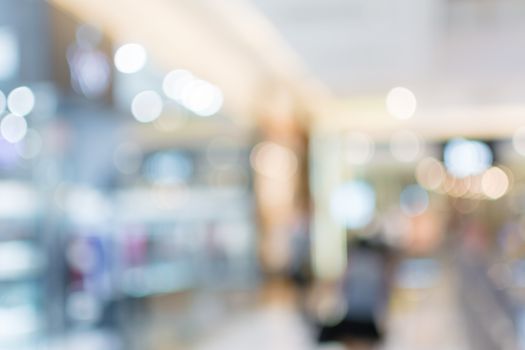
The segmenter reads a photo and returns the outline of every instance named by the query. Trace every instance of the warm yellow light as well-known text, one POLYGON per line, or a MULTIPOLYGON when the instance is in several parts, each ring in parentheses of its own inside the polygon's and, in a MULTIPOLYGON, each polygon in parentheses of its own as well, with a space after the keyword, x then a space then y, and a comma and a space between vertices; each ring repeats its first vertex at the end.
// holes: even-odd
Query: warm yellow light
POLYGON ((253 168, 259 173, 269 178, 277 180, 286 180, 293 176, 297 170, 298 164, 297 158, 294 152, 288 148, 271 142, 264 142, 255 146, 251 154, 250 159, 253 168))
POLYGON ((442 184, 445 180, 445 170, 442 164, 436 158, 428 157, 420 161, 416 169, 416 178, 419 184, 424 188, 428 190, 437 190, 442 184))
POLYGON ((468 193, 471 187, 471 178, 469 177, 464 177, 466 178, 456 179, 454 180, 453 185, 448 192, 449 195, 456 198, 463 197, 468 193))
POLYGON ((510 182, 509 178, 505 172, 501 169, 497 167, 492 167, 483 174, 481 184, 483 192, 488 198, 493 199, 498 199, 502 197, 508 190, 510 182))

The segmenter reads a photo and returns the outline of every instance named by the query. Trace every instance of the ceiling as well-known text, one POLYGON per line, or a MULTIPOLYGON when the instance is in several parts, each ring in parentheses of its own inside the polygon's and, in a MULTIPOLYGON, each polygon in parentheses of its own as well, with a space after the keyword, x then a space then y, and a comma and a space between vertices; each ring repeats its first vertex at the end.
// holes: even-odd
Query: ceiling
POLYGON ((275 25, 286 40, 299 54, 314 73, 340 96, 382 93, 394 86, 401 85, 413 86, 415 90, 441 95, 452 102, 465 99, 495 102, 512 100, 522 96, 510 87, 525 88, 525 43, 523 39, 525 32, 525 5, 524 1, 414 0, 253 0, 261 10, 275 25))
POLYGON ((513 0, 346 0, 253 0, 263 13, 272 21, 289 44, 304 60, 307 66, 337 97, 334 102, 319 109, 317 121, 318 129, 336 131, 343 127, 368 131, 375 134, 387 134, 396 128, 412 128, 429 137, 442 138, 458 135, 481 137, 507 137, 519 126, 525 123, 525 43, 525 2, 513 0), (414 92, 418 99, 418 111, 413 119, 408 122, 395 121, 385 113, 384 100, 386 93, 394 86, 406 86, 414 92))
POLYGON ((330 132, 346 128, 357 128, 380 134, 399 128, 412 128, 429 137, 447 137, 457 135, 483 135, 487 137, 506 137, 525 120, 525 2, 518 0, 232 0, 154 0, 146 2, 142 0, 84 1, 50 0, 85 21, 94 22, 103 27, 117 43, 129 40, 140 40, 166 70, 179 66, 188 68, 221 87, 225 93, 228 112, 246 121, 256 119, 262 115, 288 115, 298 108, 313 116, 313 128, 330 132), (384 96, 393 86, 409 87, 418 97, 418 110, 414 118, 408 122, 393 121, 385 112, 384 96))

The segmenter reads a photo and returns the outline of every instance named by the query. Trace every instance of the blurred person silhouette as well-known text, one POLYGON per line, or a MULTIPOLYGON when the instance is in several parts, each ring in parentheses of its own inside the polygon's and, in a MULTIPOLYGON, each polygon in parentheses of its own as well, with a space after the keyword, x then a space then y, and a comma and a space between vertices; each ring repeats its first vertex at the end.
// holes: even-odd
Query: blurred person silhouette
POLYGON ((394 262, 393 250, 381 240, 381 233, 368 237, 360 237, 350 241, 348 251, 348 262, 347 267, 337 287, 338 300, 335 304, 337 309, 335 313, 339 314, 338 321, 322 325, 319 336, 320 343, 337 341, 344 343, 349 349, 362 348, 372 348, 383 339, 385 330, 385 322, 389 300, 394 262))

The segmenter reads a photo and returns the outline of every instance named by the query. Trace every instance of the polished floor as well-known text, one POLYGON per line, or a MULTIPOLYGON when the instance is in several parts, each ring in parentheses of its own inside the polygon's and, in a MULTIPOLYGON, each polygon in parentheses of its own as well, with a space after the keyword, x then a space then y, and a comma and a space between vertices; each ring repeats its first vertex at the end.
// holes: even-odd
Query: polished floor
MULTIPOLYGON (((347 349, 340 344, 328 344, 320 345, 315 342, 313 329, 301 315, 296 300, 296 294, 290 291, 288 287, 280 285, 267 288, 255 303, 249 298, 236 297, 236 302, 216 303, 211 295, 202 296, 198 307, 188 310, 193 320, 186 318, 185 325, 193 324, 203 331, 192 337, 182 332, 177 335, 173 330, 174 323, 165 319, 152 324, 148 347, 155 350, 181 349, 202 350, 229 350, 234 349, 271 350, 347 349)), ((382 350, 464 350, 469 349, 466 338, 457 297, 455 297, 456 278, 445 266, 431 285, 419 289, 397 288, 392 297, 390 316, 388 320, 388 332, 384 343, 374 348, 382 350)), ((370 349, 369 345, 351 344, 351 349, 370 349)), ((157 318, 164 308, 161 301, 157 306, 159 311, 155 313, 157 318)))
MULTIPOLYGON (((175 350, 234 350, 239 349, 262 350, 499 350, 524 350, 525 317, 522 324, 511 318, 522 309, 516 307, 506 308, 502 296, 503 291, 488 287, 486 267, 475 262, 444 258, 439 260, 433 259, 411 259, 402 271, 407 272, 397 277, 389 308, 386 337, 382 344, 372 346, 368 344, 317 344, 316 339, 316 328, 309 321, 307 303, 315 294, 296 289, 286 282, 274 282, 233 292, 228 289, 211 289, 160 296, 134 306, 132 312, 125 313, 125 328, 119 337, 113 332, 88 332, 80 330, 57 342, 48 343, 38 350, 175 350)), ((7 350, 36 350, 32 346, 12 348, 7 350)))

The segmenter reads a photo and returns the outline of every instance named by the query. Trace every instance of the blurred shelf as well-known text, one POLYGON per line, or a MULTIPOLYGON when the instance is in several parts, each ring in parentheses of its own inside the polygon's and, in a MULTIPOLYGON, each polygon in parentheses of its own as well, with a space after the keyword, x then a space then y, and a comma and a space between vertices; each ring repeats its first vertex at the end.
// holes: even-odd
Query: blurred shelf
POLYGON ((40 254, 36 246, 28 241, 12 241, 0 243, 0 282, 13 282, 17 281, 37 278, 43 271, 43 262, 40 254))
POLYGON ((157 263, 149 265, 136 267, 127 269, 122 272, 122 278, 121 289, 127 295, 135 297, 143 297, 183 291, 192 288, 195 284, 195 279, 191 267, 184 263, 157 263))

